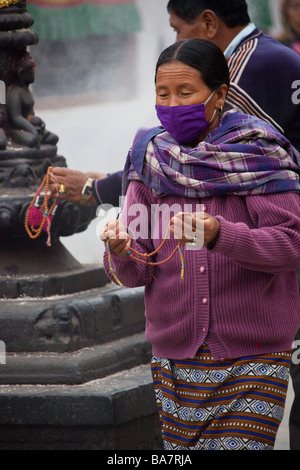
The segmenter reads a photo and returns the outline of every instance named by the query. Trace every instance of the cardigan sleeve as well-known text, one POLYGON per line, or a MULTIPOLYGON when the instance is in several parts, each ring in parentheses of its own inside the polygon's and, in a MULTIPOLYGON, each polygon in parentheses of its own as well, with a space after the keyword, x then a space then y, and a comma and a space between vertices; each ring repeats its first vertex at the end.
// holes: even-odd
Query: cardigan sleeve
MULTIPOLYGON (((150 253, 154 250, 151 237, 151 213, 150 190, 141 182, 133 181, 129 184, 122 210, 119 219, 125 226, 131 237, 131 247, 141 253, 150 253)), ((133 260, 128 256, 121 258, 111 252, 111 263, 119 280, 124 286, 133 287, 145 286, 152 281, 154 274, 154 267, 133 260)), ((111 280, 116 283, 115 279, 110 273, 107 249, 104 251, 103 262, 106 273, 111 280)))
POLYGON ((216 216, 220 223, 220 233, 216 243, 210 252, 221 253, 235 261, 242 266, 251 270, 271 273, 293 271, 300 267, 300 198, 298 194, 275 194, 260 196, 249 196, 245 198, 246 203, 254 228, 250 228, 247 224, 241 222, 236 223, 226 220, 221 216, 216 216))

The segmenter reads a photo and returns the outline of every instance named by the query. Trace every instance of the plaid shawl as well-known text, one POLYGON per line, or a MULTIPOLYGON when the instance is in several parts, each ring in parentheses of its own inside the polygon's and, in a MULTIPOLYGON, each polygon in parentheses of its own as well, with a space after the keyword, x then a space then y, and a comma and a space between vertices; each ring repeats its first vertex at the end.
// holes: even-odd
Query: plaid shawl
POLYGON ((195 198, 218 196, 227 194, 244 195, 252 195, 300 191, 300 154, 292 146, 288 140, 270 125, 255 117, 236 112, 229 111, 221 118, 219 126, 195 147, 181 146, 162 128, 146 129, 140 129, 137 133, 131 150, 128 155, 123 175, 123 193, 125 194, 130 180, 139 180, 152 189, 155 195, 172 194, 195 198))

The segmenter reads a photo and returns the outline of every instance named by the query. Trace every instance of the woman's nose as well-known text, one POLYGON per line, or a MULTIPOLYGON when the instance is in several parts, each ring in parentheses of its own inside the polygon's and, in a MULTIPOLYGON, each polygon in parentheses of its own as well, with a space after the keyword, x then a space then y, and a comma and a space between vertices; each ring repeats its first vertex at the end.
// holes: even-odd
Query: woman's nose
POLYGON ((168 102, 168 106, 172 107, 177 106, 181 105, 180 104, 180 101, 178 97, 174 95, 175 96, 171 95, 169 98, 168 102))

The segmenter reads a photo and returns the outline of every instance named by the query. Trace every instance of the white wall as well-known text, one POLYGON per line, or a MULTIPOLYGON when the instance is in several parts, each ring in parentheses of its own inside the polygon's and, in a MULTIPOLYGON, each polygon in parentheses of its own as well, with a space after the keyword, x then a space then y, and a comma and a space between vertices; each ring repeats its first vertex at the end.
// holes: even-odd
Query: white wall
POLYGON ((280 6, 281 0, 269 0, 269 5, 271 13, 272 13, 273 27, 270 32, 270 33, 275 35, 281 32, 281 28, 280 11, 280 6))
MULTIPOLYGON (((166 7, 168 0, 138 0, 137 4, 140 11, 142 22, 142 31, 137 34, 137 46, 136 57, 138 78, 135 98, 127 101, 106 102, 92 106, 83 106, 50 110, 38 109, 38 101, 35 110, 36 114, 41 116, 46 123, 47 128, 59 135, 58 154, 64 156, 67 160, 68 167, 86 172, 90 171, 111 172, 122 170, 124 165, 126 156, 136 131, 140 127, 150 127, 158 123, 154 108, 154 70, 159 53, 168 45, 174 42, 175 35, 169 25, 166 7)), ((96 235, 97 220, 94 220, 85 232, 61 239, 70 252, 82 263, 97 263, 102 262, 102 246, 96 235)))

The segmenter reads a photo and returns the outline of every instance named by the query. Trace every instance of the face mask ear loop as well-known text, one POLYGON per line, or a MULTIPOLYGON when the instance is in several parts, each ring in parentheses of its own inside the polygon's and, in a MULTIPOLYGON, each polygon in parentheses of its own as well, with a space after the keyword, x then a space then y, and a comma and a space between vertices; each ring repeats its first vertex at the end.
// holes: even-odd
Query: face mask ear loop
POLYGON ((211 119, 210 119, 209 123, 213 123, 212 122, 217 112, 217 109, 215 109, 211 119))
MULTIPOLYGON (((207 99, 204 104, 206 106, 208 102, 209 102, 213 95, 214 95, 215 91, 213 91, 209 97, 207 99)), ((210 119, 209 123, 213 123, 212 122, 216 114, 217 110, 218 109, 215 109, 211 119, 210 119)))
POLYGON ((214 95, 215 91, 214 90, 204 103, 205 107, 206 106, 208 102, 209 102, 213 95, 214 95))

